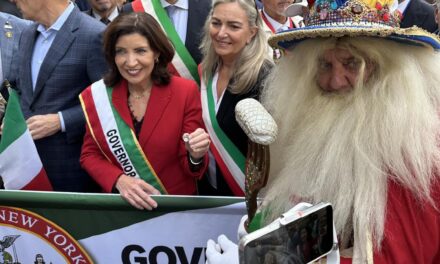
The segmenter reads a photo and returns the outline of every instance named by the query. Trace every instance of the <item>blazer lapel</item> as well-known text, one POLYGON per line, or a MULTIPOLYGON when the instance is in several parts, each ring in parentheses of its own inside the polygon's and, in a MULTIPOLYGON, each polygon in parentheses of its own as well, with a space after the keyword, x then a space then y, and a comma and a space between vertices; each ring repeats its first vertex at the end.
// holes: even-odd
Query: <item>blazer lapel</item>
POLYGON ((142 147, 147 143, 159 121, 162 118, 163 114, 171 99, 171 88, 167 87, 158 87, 153 85, 151 93, 144 118, 139 138, 140 144, 142 147))
POLYGON ((18 84, 18 88, 21 94, 21 101, 25 100, 27 105, 29 105, 33 95, 32 83, 31 64, 31 59, 35 41, 38 33, 37 30, 38 24, 34 23, 31 27, 26 28, 22 33, 20 43, 20 50, 19 54, 20 58, 19 63, 20 63, 19 67, 18 84))
MULTIPOLYGON (((11 23, 12 29, 7 29, 4 25, 2 34, 0 38, 1 42, 1 46, 2 52, 1 51, 2 61, 2 65, 3 77, 8 76, 9 76, 9 71, 11 70, 12 56, 14 48, 14 44, 18 42, 19 32, 18 32, 15 24, 11 23)), ((4 23, 6 24, 7 19, 4 23)))
POLYGON ((51 75, 53 71, 59 63, 72 44, 75 38, 73 32, 77 30, 79 22, 77 16, 79 11, 76 7, 67 19, 66 21, 57 34, 42 64, 40 70, 37 80, 35 89, 32 101, 32 104, 36 100, 41 92, 44 85, 51 75))

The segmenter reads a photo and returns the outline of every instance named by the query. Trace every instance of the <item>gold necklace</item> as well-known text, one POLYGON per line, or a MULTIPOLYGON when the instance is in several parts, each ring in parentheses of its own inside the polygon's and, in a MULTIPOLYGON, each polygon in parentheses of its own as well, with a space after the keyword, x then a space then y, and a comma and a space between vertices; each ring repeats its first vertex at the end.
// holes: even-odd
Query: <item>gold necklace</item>
POLYGON ((133 97, 134 99, 138 100, 145 97, 149 94, 149 90, 147 90, 145 91, 139 95, 140 94, 135 94, 130 91, 129 90, 129 95, 133 97))

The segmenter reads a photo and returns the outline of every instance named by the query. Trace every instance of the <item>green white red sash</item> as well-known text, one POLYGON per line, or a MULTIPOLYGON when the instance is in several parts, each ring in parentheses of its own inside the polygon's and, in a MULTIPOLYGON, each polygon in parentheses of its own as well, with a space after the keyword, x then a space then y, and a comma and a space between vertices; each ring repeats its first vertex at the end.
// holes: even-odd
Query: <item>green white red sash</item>
POLYGON ((173 44, 176 52, 172 60, 172 64, 175 69, 181 77, 195 81, 200 84, 200 81, 197 70, 197 65, 189 52, 180 38, 175 28, 167 14, 166 10, 161 6, 160 0, 142 0, 140 1, 134 1, 132 4, 133 11, 138 12, 145 12, 153 16, 159 23, 166 34, 173 44))
POLYGON ((104 156, 112 163, 118 166, 126 175, 142 179, 164 194, 168 193, 152 167, 139 144, 135 134, 128 124, 123 120, 112 104, 112 94, 113 88, 105 86, 103 80, 94 83, 80 94, 80 99, 87 123, 93 138, 101 150, 104 156))
POLYGON ((203 80, 201 82, 201 97, 203 117, 204 122, 210 136, 212 143, 210 146, 210 150, 214 157, 228 185, 236 196, 244 196, 245 180, 245 157, 224 132, 220 127, 217 121, 216 116, 215 105, 213 95, 213 91, 217 84, 213 84, 213 78, 211 77, 207 84, 207 86, 203 80))

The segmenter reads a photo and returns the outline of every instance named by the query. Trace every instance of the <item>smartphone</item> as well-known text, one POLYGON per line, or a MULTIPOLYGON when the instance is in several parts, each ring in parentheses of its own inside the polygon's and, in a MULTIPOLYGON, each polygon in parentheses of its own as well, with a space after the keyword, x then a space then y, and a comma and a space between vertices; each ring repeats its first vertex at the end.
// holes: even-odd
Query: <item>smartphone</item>
POLYGON ((314 261, 330 253, 333 247, 333 212, 331 204, 327 203, 320 203, 300 211, 302 213, 294 212, 288 212, 267 226, 245 236, 241 239, 239 245, 240 263, 253 264, 292 263, 296 264, 309 263, 314 261))

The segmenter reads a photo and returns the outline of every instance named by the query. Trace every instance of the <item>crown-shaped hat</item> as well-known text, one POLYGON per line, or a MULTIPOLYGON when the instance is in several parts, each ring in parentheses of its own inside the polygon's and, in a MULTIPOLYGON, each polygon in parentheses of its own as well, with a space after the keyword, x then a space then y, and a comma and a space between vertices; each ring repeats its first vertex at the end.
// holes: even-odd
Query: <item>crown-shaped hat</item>
MULTIPOLYGON (((435 49, 440 49, 440 39, 435 35, 415 26, 409 28, 401 29, 399 25, 402 15, 397 9, 398 4, 396 0, 316 0, 304 18, 306 26, 302 28, 296 28, 280 32, 270 38, 268 43, 273 47, 286 49, 305 39, 321 37, 341 37, 346 36, 353 37, 364 36, 385 38, 413 45, 431 47, 435 49)), ((301 10, 293 4, 290 8, 293 10, 301 10)))

